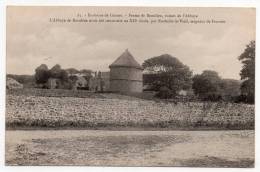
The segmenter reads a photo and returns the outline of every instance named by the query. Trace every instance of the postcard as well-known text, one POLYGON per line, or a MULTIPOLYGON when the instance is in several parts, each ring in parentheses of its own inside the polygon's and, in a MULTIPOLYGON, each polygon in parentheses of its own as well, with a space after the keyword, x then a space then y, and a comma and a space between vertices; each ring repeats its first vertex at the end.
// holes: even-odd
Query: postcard
POLYGON ((9 6, 6 10, 6 65, 5 166, 86 166, 181 167, 216 167, 253 168, 255 161, 255 56, 256 12, 255 8, 226 7, 183 7, 71 6, 9 6))

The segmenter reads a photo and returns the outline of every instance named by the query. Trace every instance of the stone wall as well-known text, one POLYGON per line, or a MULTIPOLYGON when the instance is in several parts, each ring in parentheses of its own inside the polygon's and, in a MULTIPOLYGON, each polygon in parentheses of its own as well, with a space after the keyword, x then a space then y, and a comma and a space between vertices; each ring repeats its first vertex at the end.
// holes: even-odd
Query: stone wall
POLYGON ((115 67, 110 69, 110 91, 119 92, 142 92, 143 86, 143 78, 142 71, 141 69, 126 67, 115 67))
POLYGON ((121 80, 111 80, 110 83, 110 91, 115 92, 142 92, 143 84, 141 81, 137 81, 121 80))

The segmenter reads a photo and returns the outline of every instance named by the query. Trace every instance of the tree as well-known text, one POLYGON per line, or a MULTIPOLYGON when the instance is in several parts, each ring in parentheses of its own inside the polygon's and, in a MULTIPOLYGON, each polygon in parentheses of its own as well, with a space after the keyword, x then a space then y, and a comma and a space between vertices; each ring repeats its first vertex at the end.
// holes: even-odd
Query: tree
POLYGON ((62 67, 58 64, 57 64, 51 68, 50 71, 50 75, 52 78, 56 78, 61 80, 61 82, 67 82, 68 80, 68 74, 66 70, 60 68, 62 67))
POLYGON ((223 96, 227 97, 227 99, 231 99, 236 97, 240 95, 240 88, 241 82, 239 80, 231 79, 222 79, 220 86, 221 87, 221 91, 223 96))
POLYGON ((88 69, 83 69, 79 71, 81 74, 87 75, 91 75, 92 71, 88 69))
POLYGON ((60 76, 61 70, 62 70, 60 65, 58 64, 57 64, 50 69, 50 74, 52 78, 60 78, 60 76))
POLYGON ((68 68, 67 70, 66 68, 66 72, 70 75, 76 74, 80 72, 76 69, 74 68, 68 68))
POLYGON ((202 74, 198 75, 195 75, 193 78, 193 82, 192 87, 194 91, 194 93, 204 100, 219 100, 221 97, 221 87, 222 81, 217 72, 209 70, 205 70, 202 74))
POLYGON ((35 80, 37 84, 43 84, 47 82, 50 76, 50 73, 46 64, 41 64, 40 66, 35 69, 35 80))
POLYGON ((68 73, 66 72, 67 71, 62 69, 60 72, 59 79, 61 79, 62 82, 67 82, 69 78, 68 75, 68 73))
POLYGON ((176 58, 168 54, 163 54, 163 55, 145 60, 143 64, 142 65, 145 71, 144 78, 144 83, 151 86, 153 90, 158 91, 160 91, 160 88, 164 87, 163 91, 164 90, 169 89, 171 92, 171 94, 174 98, 178 92, 179 91, 183 89, 189 89, 191 86, 192 82, 191 77, 192 77, 192 73, 188 66, 185 65, 176 58))
POLYGON ((244 51, 238 58, 241 62, 242 62, 243 66, 240 72, 241 80, 243 80, 242 84, 241 85, 241 93, 246 99, 245 101, 249 103, 254 103, 255 87, 255 41, 251 41, 246 47, 244 51))

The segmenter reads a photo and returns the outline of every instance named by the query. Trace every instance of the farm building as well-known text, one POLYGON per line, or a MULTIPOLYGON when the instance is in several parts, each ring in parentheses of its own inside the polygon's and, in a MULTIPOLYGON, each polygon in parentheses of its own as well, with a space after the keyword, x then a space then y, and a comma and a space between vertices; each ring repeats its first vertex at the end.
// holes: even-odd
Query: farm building
POLYGON ((127 48, 124 53, 120 56, 109 66, 110 70, 110 91, 117 92, 142 92, 143 86, 143 77, 142 73, 143 69, 141 65, 137 62, 128 50, 127 48))
POLYGON ((6 80, 6 88, 9 89, 22 89, 23 88, 23 84, 19 83, 19 82, 12 78, 9 78, 9 76, 6 80))

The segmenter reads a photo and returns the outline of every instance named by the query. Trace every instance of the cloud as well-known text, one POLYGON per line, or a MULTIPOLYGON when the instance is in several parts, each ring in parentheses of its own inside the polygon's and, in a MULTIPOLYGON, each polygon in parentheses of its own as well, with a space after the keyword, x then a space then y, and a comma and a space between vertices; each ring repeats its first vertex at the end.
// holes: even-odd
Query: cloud
POLYGON ((74 67, 78 69, 108 70, 108 66, 128 47, 138 62, 142 63, 146 59, 166 53, 171 54, 180 59, 183 63, 188 65, 195 73, 199 73, 203 70, 208 69, 213 69, 219 72, 224 77, 239 78, 239 72, 241 68, 241 64, 237 59, 251 39, 255 39, 255 10, 244 8, 135 8, 101 8, 107 12, 122 13, 139 13, 144 11, 157 13, 182 13, 184 12, 195 13, 202 17, 207 17, 227 20, 225 24, 211 25, 161 24, 140 24, 136 23, 122 24, 107 23, 102 24, 74 23, 50 23, 48 19, 55 16, 71 17, 80 12, 84 13, 87 11, 97 12, 100 7, 13 7, 9 7, 7 11, 7 73, 26 74, 33 74, 35 68, 42 63, 46 63, 50 67, 58 63, 64 68, 70 67, 74 67), (43 60, 49 57, 53 57, 48 60, 43 60))
POLYGON ((166 48, 169 53, 178 58, 193 69, 195 73, 199 73, 206 69, 210 69, 215 70, 221 74, 222 76, 234 78, 239 78, 239 72, 241 69, 241 64, 237 58, 243 51, 245 47, 250 41, 254 39, 254 32, 248 32, 247 28, 241 27, 231 27, 226 29, 221 36, 209 38, 202 33, 195 33, 191 31, 185 31, 181 33, 176 37, 169 37, 163 38, 158 41, 159 46, 166 48), (232 69, 228 67, 232 65, 232 69))
POLYGON ((108 69, 108 65, 113 62, 114 59, 118 57, 123 50, 128 47, 126 43, 114 40, 105 40, 107 39, 96 40, 93 42, 89 42, 87 37, 83 35, 69 30, 70 29, 59 27, 53 27, 48 32, 42 31, 44 32, 39 34, 19 35, 14 35, 9 39, 8 46, 8 56, 7 60, 8 72, 15 73, 19 71, 23 71, 24 73, 31 74, 38 65, 45 63, 50 67, 56 64, 60 64, 63 68, 73 67, 80 68, 84 68, 96 70, 108 69), (25 66, 20 59, 26 60, 30 65, 25 66), (46 61, 44 60, 48 57, 52 57, 46 61))

